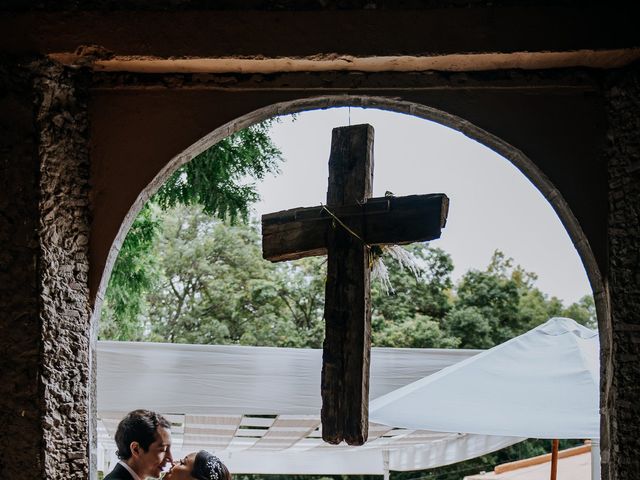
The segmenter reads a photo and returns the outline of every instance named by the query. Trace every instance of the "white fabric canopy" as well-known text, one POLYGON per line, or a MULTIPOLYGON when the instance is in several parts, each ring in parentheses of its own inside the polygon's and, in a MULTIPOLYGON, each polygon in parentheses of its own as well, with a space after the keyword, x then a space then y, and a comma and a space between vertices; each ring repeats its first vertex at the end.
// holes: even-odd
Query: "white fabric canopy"
MULTIPOLYGON (((105 469, 115 450, 113 438, 117 424, 126 412, 138 408, 152 409, 167 415, 172 422, 173 450, 175 456, 204 448, 216 452, 234 473, 329 474, 382 474, 389 470, 415 470, 435 467, 475 457, 518 442, 523 438, 455 433, 439 433, 415 429, 394 428, 371 423, 368 443, 364 447, 332 446, 322 443, 320 427, 320 378, 322 355, 320 350, 259 347, 160 344, 122 342, 98 342, 98 364, 99 468, 105 469)), ((371 399, 378 397, 479 353, 469 350, 419 349, 389 349, 373 348, 371 362, 371 399)))
POLYGON ((465 432, 478 434, 567 439, 599 438, 599 348, 597 332, 586 328, 567 318, 553 318, 544 324, 522 335, 374 400, 370 406, 370 420, 399 427, 448 432, 465 432))
MULTIPOLYGON (((155 411, 202 415, 237 414, 319 415, 321 406, 320 387, 322 359, 322 350, 286 348, 123 342, 100 341, 98 345, 98 408, 102 411, 129 411, 142 405, 155 411)), ((376 398, 477 354, 479 350, 373 348, 371 358, 371 379, 370 398, 376 398)))

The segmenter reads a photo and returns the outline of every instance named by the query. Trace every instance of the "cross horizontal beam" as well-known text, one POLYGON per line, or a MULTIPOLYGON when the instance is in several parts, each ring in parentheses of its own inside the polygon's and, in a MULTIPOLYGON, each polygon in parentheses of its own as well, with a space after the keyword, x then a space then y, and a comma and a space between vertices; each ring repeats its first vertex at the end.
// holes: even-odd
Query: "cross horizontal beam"
POLYGON ((398 197, 391 196, 371 198, 361 205, 349 205, 332 208, 323 206, 291 209, 262 216, 263 258, 276 262, 326 254, 326 243, 329 227, 336 221, 331 214, 337 217, 367 245, 394 244, 406 244, 414 242, 432 240, 440 237, 442 229, 446 223, 449 200, 445 194, 429 194, 398 197))

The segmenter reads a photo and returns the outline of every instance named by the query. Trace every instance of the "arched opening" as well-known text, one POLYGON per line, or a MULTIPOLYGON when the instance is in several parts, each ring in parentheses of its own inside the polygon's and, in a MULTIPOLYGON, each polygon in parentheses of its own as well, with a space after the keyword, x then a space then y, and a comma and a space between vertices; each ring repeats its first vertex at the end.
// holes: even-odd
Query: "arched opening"
MULTIPOLYGON (((259 110, 215 130, 179 155, 171 160, 151 184, 141 193, 120 230, 117 242, 122 240, 128 228, 127 222, 131 223, 141 206, 172 172, 195 156, 228 135, 234 133, 251 124, 274 116, 320 108, 328 108, 338 106, 357 106, 386 109, 391 111, 410 114, 417 117, 437 122, 457 130, 496 151, 509 160, 542 192, 557 213, 572 239, 583 260, 596 296, 596 302, 602 302, 602 289, 600 277, 593 255, 583 232, 562 196, 535 164, 523 154, 512 146, 461 119, 434 109, 415 104, 372 97, 355 98, 351 97, 325 97, 309 100, 294 101, 276 105, 259 110)), ((109 264, 113 264, 117 251, 112 247, 109 264)), ((103 278, 98 299, 106 286, 106 282, 103 278)), ((600 305, 599 312, 603 311, 600 305)))
POLYGON ((113 264, 116 258, 121 244, 131 224, 144 204, 175 170, 222 139, 251 125, 273 117, 301 112, 309 110, 351 106, 356 107, 373 108, 411 115, 449 127, 490 148, 511 162, 542 194, 554 209, 568 233, 583 263, 593 291, 600 325, 605 321, 604 315, 607 310, 603 283, 599 268, 586 236, 572 211, 560 192, 534 162, 514 146, 463 119, 442 111, 423 105, 381 97, 343 95, 296 100, 272 105, 252 112, 216 129, 167 162, 165 166, 154 179, 138 196, 121 225, 109 253, 96 296, 96 307, 94 311, 94 322, 98 320, 95 316, 99 309, 113 264))

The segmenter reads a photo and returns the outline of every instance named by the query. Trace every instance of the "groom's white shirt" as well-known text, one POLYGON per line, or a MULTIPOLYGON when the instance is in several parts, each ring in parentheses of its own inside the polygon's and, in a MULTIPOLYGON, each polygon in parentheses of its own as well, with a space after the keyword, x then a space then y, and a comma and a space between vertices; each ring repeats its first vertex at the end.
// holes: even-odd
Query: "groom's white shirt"
POLYGON ((125 462, 121 460, 119 462, 123 467, 127 469, 127 470, 131 475, 133 479, 134 480, 141 480, 140 478, 132 468, 125 462))

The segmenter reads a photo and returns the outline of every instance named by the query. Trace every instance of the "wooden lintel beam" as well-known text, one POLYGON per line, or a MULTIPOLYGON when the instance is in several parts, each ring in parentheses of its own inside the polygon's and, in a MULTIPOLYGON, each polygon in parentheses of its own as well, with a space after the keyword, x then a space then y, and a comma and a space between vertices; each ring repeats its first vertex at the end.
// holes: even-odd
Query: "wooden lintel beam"
POLYGON ((405 244, 420 241, 432 240, 440 237, 441 229, 445 226, 448 210, 448 197, 443 194, 429 194, 398 197, 382 197, 372 198, 362 205, 352 205, 337 207, 321 207, 298 208, 269 214, 262 217, 263 255, 265 259, 276 262, 326 254, 326 241, 329 227, 336 223, 329 212, 333 213, 368 245, 391 244, 405 244), (361 222, 364 215, 365 221, 361 222))

